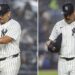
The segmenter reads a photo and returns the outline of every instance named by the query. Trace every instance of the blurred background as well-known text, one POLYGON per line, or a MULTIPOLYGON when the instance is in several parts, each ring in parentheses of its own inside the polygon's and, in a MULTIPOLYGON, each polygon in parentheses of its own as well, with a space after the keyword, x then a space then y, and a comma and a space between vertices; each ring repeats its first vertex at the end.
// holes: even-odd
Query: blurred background
POLYGON ((63 4, 67 2, 70 2, 74 4, 75 2, 75 0, 70 1, 72 0, 39 0, 39 54, 38 61, 39 71, 39 75, 57 75, 57 68, 58 58, 58 54, 53 54, 47 51, 46 44, 46 43, 48 40, 54 25, 55 25, 56 22, 61 20, 62 18, 63 20, 62 10, 61 9, 63 4))
POLYGON ((38 4, 37 0, 0 0, 0 3, 8 3, 10 5, 12 13, 12 17, 20 23, 22 30, 21 39, 20 43, 21 55, 21 64, 22 62, 20 70, 18 75, 37 75, 37 10, 38 4))

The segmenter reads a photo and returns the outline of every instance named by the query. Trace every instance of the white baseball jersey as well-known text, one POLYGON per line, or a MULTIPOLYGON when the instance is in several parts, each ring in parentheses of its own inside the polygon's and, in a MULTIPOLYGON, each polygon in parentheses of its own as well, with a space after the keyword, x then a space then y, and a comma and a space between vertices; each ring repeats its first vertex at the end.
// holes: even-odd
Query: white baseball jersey
POLYGON ((7 57, 11 56, 12 55, 16 54, 20 52, 19 45, 20 40, 21 30, 20 24, 16 21, 12 19, 7 22, 7 23, 0 25, 0 32, 1 36, 5 36, 6 35, 12 38, 13 40, 13 41, 7 44, 0 44, 1 45, 0 48, 0 58, 7 57))
POLYGON ((56 25, 55 25, 51 34, 49 38, 50 39, 54 41, 61 32, 62 34, 62 41, 61 48, 60 57, 65 57, 70 58, 71 57, 75 57, 75 22, 70 23, 72 24, 67 24, 64 19, 56 23, 56 25))

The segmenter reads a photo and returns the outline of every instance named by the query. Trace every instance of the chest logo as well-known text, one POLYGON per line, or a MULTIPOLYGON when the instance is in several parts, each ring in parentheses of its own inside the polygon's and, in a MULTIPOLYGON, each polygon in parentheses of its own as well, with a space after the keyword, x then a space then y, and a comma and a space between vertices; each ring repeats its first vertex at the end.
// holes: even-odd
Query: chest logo
POLYGON ((7 33, 7 29, 2 29, 1 34, 1 36, 3 36, 7 33))
POLYGON ((72 35, 74 35, 75 33, 75 28, 73 28, 72 31, 72 35))

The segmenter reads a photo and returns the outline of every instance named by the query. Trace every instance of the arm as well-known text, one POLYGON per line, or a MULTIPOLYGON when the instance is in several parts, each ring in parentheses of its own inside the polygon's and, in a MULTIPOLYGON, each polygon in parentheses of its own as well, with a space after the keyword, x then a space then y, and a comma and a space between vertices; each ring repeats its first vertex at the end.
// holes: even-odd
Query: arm
POLYGON ((7 44, 13 41, 15 41, 19 39, 20 39, 21 31, 21 29, 20 24, 14 22, 13 25, 9 25, 9 28, 8 26, 7 31, 5 35, 0 37, 0 44, 7 44))
POLYGON ((61 33, 59 25, 58 24, 54 26, 50 36, 49 39, 49 41, 47 43, 47 47, 48 51, 53 52, 58 52, 57 48, 58 50, 58 43, 59 39, 58 36, 59 38, 60 33, 61 33), (58 41, 57 39, 58 38, 58 41))
POLYGON ((0 37, 0 44, 7 44, 13 41, 13 39, 11 37, 7 36, 2 36, 4 37, 0 37))
POLYGON ((50 45, 51 49, 54 42, 57 37, 59 32, 58 31, 57 25, 56 24, 53 28, 53 29, 50 36, 49 35, 49 39, 46 44, 47 45, 47 49, 50 45))
POLYGON ((49 40, 47 43, 47 45, 48 51, 56 53, 56 52, 60 52, 61 45, 62 41, 62 33, 59 35, 58 36, 55 40, 56 41, 49 40))

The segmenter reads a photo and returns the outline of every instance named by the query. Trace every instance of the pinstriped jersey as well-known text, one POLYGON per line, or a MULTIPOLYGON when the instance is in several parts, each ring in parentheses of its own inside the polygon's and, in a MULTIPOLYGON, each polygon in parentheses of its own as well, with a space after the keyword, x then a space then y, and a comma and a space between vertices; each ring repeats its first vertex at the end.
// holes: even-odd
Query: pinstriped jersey
POLYGON ((49 38, 50 39, 54 41, 61 32, 62 34, 62 42, 61 46, 60 57, 65 57, 70 58, 71 57, 75 57, 75 22, 73 22, 70 24, 66 23, 66 21, 64 19, 56 23, 56 25, 55 25, 49 38))
POLYGON ((13 40, 13 41, 7 44, 0 44, 0 58, 7 57, 11 56, 12 55, 20 52, 19 45, 21 32, 21 28, 19 23, 13 19, 9 20, 7 23, 0 25, 0 37, 2 37, 6 35, 7 36, 11 37, 13 40))

